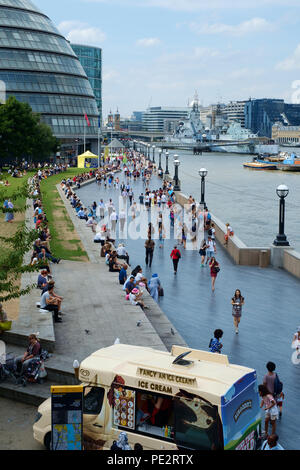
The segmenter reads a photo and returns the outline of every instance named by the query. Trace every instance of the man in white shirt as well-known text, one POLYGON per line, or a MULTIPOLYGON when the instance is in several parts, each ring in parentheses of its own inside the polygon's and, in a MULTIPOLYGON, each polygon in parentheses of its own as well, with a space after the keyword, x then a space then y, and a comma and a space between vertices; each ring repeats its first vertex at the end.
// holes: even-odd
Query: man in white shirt
POLYGON ((117 251, 117 255, 118 259, 122 259, 126 260, 127 263, 130 267, 129 260, 129 256, 125 248, 124 244, 119 244, 119 245, 116 251, 117 251))
POLYGON ((270 450, 284 450, 284 449, 278 442, 278 435, 276 434, 272 434, 268 436, 267 441, 266 439, 262 445, 261 450, 265 451, 270 450))
POLYGON ((118 218, 117 214, 114 208, 110 216, 111 229, 113 233, 115 232, 116 228, 116 226, 118 218))
POLYGON ((206 253, 207 258, 206 260, 206 264, 207 264, 209 260, 213 257, 214 257, 215 251, 215 242, 210 238, 212 237, 208 237, 208 241, 207 243, 208 247, 206 253))

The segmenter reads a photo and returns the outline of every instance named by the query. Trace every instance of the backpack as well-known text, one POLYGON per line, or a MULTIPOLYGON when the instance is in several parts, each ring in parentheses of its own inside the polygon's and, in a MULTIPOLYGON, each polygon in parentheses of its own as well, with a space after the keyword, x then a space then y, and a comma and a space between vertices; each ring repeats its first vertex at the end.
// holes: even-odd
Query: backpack
POLYGON ((208 236, 212 236, 212 230, 211 227, 208 231, 208 236))
POLYGON ((282 392, 283 388, 283 383, 280 381, 278 376, 276 372, 276 374, 274 382, 274 396, 278 395, 282 392))

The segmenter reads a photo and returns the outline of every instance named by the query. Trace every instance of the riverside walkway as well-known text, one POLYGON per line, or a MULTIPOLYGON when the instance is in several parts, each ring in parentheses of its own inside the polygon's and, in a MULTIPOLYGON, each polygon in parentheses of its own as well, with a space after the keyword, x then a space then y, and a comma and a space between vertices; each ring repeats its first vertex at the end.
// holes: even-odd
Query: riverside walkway
MULTIPOLYGON (((132 267, 138 264, 142 266, 145 276, 150 278, 153 273, 158 273, 166 295, 159 299, 159 305, 188 345, 193 348, 208 350, 208 345, 214 330, 219 327, 224 331, 223 342, 223 353, 227 354, 231 363, 235 363, 256 369, 260 381, 266 372, 265 365, 270 360, 276 363, 279 376, 284 385, 285 399, 282 420, 277 422, 277 430, 282 446, 287 449, 300 449, 300 440, 296 417, 300 406, 300 365, 293 364, 291 358, 292 353, 291 342, 293 334, 300 323, 299 305, 300 301, 299 280, 280 269, 236 266, 218 243, 216 257, 220 264, 221 270, 217 279, 215 292, 211 293, 211 281, 208 267, 200 268, 200 258, 197 251, 185 251, 179 245, 182 255, 177 276, 174 276, 170 255, 175 240, 165 240, 164 248, 160 249, 158 239, 156 243, 152 268, 147 268, 145 264, 144 240, 124 240, 132 267), (231 299, 236 289, 240 289, 245 299, 239 334, 235 335, 231 311, 231 299)), ((77 192, 84 205, 91 205, 93 201, 99 202, 101 198, 106 202, 112 197, 118 212, 119 190, 100 188, 94 183, 84 187, 77 192)), ((140 193, 145 191, 142 182, 131 182, 136 202, 140 193)), ((155 177, 151 179, 150 188, 156 189, 160 187, 162 181, 155 177)))

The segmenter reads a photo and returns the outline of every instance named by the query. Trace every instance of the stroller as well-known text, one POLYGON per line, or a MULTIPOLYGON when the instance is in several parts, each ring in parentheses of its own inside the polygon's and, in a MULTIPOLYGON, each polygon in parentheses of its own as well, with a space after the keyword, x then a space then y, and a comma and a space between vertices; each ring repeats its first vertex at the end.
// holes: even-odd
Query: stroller
POLYGON ((18 381, 16 374, 16 367, 14 357, 12 353, 7 353, 9 354, 3 354, 0 358, 0 382, 8 379, 12 379, 13 383, 17 385, 18 381))
POLYGON ((24 372, 23 375, 18 378, 18 383, 25 387, 27 383, 39 383, 39 384, 43 383, 47 375, 44 365, 45 360, 50 357, 48 351, 42 350, 39 356, 32 360, 30 364, 24 372))
POLYGON ((11 353, 4 355, 0 358, 0 381, 3 381, 7 379, 11 379, 15 385, 23 385, 24 387, 29 383, 43 383, 43 382, 47 375, 44 365, 44 361, 50 357, 49 353, 45 350, 42 350, 40 355, 35 358, 30 364, 21 376, 18 372, 15 361, 14 355, 11 353))

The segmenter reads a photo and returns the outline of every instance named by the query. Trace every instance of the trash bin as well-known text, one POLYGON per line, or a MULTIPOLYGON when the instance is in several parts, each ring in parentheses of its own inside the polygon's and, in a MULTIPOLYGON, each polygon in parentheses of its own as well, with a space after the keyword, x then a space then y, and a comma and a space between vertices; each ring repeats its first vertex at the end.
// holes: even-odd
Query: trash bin
POLYGON ((269 264, 269 260, 268 251, 266 250, 261 250, 259 254, 259 267, 261 267, 263 268, 268 266, 269 264))

